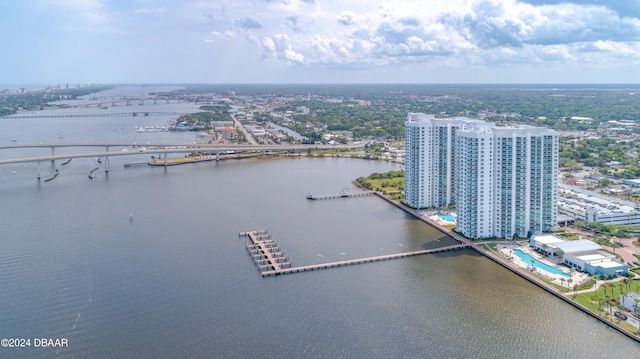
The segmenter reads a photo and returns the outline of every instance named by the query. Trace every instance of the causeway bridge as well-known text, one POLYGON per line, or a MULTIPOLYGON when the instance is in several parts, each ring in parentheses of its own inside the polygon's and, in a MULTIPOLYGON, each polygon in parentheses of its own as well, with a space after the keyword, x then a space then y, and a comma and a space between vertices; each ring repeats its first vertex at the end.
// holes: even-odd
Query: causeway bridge
POLYGON ((179 102, 179 100, 173 100, 167 97, 163 98, 155 97, 129 97, 123 96, 121 97, 113 98, 109 100, 106 98, 101 98, 93 97, 89 100, 95 101, 102 100, 104 101, 98 102, 84 103, 69 105, 69 107, 75 107, 73 108, 84 107, 90 107, 97 106, 95 107, 113 106, 117 106, 118 103, 124 103, 128 106, 131 106, 133 102, 137 102, 140 105, 144 105, 148 101, 154 104, 158 104, 158 100, 167 104, 172 101, 179 102))
POLYGON ((117 156, 128 156, 146 154, 155 154, 164 158, 164 165, 168 167, 167 158, 168 154, 179 153, 191 153, 195 152, 208 153, 216 156, 216 160, 220 159, 221 154, 252 152, 257 152, 263 155, 272 152, 300 152, 318 149, 354 149, 362 146, 350 145, 230 145, 192 144, 160 143, 152 143, 142 144, 134 143, 67 143, 13 144, 0 147, 0 151, 8 149, 17 149, 40 148, 50 150, 50 155, 4 159, 0 159, 0 165, 19 163, 38 163, 38 180, 41 176, 39 166, 40 162, 54 162, 58 160, 66 160, 76 158, 104 158, 105 173, 109 171, 109 158, 117 156), (56 155, 55 151, 60 148, 81 148, 86 150, 77 153, 56 155))
POLYGON ((186 115, 189 113, 167 112, 149 112, 147 111, 143 112, 139 111, 140 112, 119 112, 83 114, 40 114, 36 115, 20 114, 9 115, 1 117, 4 119, 10 118, 11 119, 23 119, 46 118, 67 118, 96 117, 118 117, 141 116, 181 116, 186 115))

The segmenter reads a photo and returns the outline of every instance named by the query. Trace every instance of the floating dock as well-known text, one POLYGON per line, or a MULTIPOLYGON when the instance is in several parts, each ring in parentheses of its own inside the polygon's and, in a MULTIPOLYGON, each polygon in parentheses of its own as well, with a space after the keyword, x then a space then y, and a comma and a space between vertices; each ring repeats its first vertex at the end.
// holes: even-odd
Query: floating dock
POLYGON ((241 237, 246 236, 250 237, 251 243, 246 243, 246 248, 249 252, 259 270, 263 273, 270 271, 279 271, 287 268, 291 268, 292 264, 278 245, 265 230, 255 230, 257 231, 242 232, 239 234, 241 237))
POLYGON ((135 163, 125 163, 124 166, 125 168, 134 167, 148 166, 150 164, 147 162, 139 162, 135 163))
POLYGON ((284 253, 266 230, 256 230, 258 231, 240 232, 240 237, 247 236, 251 239, 252 244, 246 244, 247 249, 254 260, 263 277, 280 275, 310 271, 361 264, 428 254, 457 250, 470 247, 472 245, 465 243, 430 249, 397 253, 377 256, 311 265, 293 267, 292 263, 284 253))

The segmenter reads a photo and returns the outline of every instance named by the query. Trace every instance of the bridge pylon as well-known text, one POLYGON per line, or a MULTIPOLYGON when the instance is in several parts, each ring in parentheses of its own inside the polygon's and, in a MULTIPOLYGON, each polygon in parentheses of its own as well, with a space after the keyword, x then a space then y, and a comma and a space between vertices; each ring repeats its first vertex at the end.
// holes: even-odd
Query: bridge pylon
MULTIPOLYGON (((109 157, 107 156, 105 156, 105 172, 109 172, 109 157)), ((105 152, 109 152, 109 146, 107 146, 109 145, 105 146, 106 150, 105 152)))

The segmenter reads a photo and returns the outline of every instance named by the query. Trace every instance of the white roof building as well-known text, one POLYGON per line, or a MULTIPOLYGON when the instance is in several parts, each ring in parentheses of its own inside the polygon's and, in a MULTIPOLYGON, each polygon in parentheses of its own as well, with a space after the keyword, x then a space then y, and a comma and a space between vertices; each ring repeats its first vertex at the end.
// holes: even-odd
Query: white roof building
POLYGON ((631 292, 629 292, 622 295, 621 293, 620 298, 620 304, 626 309, 633 313, 639 313, 640 311, 640 294, 631 292))
POLYGON ((562 263, 577 270, 599 276, 618 276, 628 273, 628 266, 624 263, 619 261, 614 255, 604 251, 600 245, 590 240, 584 240, 566 241, 560 238, 550 235, 545 235, 541 236, 532 236, 530 240, 530 246, 547 255, 561 257, 562 263))
POLYGON ((640 225, 640 212, 633 203, 611 198, 607 198, 600 196, 595 193, 587 191, 574 187, 559 185, 558 207, 560 212, 573 216, 578 220, 583 220, 589 222, 598 222, 604 224, 640 225))

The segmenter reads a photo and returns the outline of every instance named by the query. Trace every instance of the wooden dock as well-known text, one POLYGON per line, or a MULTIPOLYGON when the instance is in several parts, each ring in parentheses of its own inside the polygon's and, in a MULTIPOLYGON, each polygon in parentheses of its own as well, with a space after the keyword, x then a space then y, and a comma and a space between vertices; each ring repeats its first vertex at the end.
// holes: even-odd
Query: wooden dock
POLYGON ((348 260, 311 265, 277 269, 262 272, 262 277, 281 275, 295 273, 325 269, 360 264, 375 262, 394 259, 403 258, 427 254, 457 250, 469 247, 469 244, 458 244, 449 246, 431 249, 406 252, 384 255, 348 260))
POLYGON ((376 191, 355 192, 351 192, 343 191, 338 194, 322 195, 316 195, 311 192, 307 193, 307 199, 312 200, 321 200, 330 199, 347 198, 362 197, 374 195, 376 191))
POLYGON ((125 162, 124 167, 134 167, 147 166, 150 164, 147 162, 139 162, 135 163, 126 163, 125 162))
POLYGON ((247 236, 251 239, 251 244, 247 244, 246 247, 260 271, 263 272, 273 270, 277 271, 292 267, 292 264, 278 245, 265 230, 255 230, 257 231, 241 232, 240 237, 247 236))
POLYGON ((247 249, 254 260, 263 277, 280 275, 310 271, 361 264, 428 254, 457 250, 470 247, 471 245, 467 243, 453 245, 430 249, 397 253, 340 261, 310 265, 293 267, 292 263, 284 253, 266 230, 255 230, 257 231, 240 232, 240 237, 247 236, 250 238, 252 243, 246 245, 247 249))

